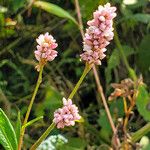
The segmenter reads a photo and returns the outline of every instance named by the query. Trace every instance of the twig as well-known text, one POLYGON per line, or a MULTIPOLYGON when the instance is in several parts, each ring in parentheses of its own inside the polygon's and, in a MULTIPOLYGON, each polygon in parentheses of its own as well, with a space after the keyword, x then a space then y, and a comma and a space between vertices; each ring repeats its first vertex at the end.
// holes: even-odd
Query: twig
POLYGON ((83 39, 84 37, 83 24, 81 15, 80 8, 78 0, 75 0, 75 5, 78 18, 78 20, 80 32, 82 36, 83 39))
POLYGON ((26 114, 22 127, 20 137, 18 146, 18 150, 21 150, 22 145, 23 141, 24 134, 25 132, 25 128, 23 128, 24 124, 25 126, 27 122, 32 108, 33 102, 34 104, 35 97, 37 93, 39 87, 42 81, 42 77, 43 67, 45 66, 41 66, 38 78, 35 89, 34 90, 30 103, 28 107, 28 109, 26 113, 26 114))
POLYGON ((113 121, 108 107, 105 97, 103 92, 103 88, 102 88, 98 74, 96 69, 94 65, 93 68, 94 75, 98 89, 99 94, 100 93, 102 100, 103 103, 106 111, 107 116, 109 120, 113 133, 116 134, 116 129, 113 121))

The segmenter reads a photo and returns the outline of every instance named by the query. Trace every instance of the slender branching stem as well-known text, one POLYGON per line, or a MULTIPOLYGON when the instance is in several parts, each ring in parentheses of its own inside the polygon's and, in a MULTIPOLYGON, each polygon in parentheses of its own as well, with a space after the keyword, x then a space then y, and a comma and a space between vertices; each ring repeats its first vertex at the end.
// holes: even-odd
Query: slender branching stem
POLYGON ((102 86, 101 85, 99 77, 95 66, 93 66, 93 69, 94 75, 98 89, 98 91, 101 96, 102 101, 107 115, 108 119, 114 135, 116 137, 116 141, 118 145, 119 148, 120 145, 120 141, 116 134, 117 130, 114 124, 110 111, 108 106, 107 103, 103 90, 102 86))
POLYGON ((23 139, 25 131, 25 127, 24 127, 26 124, 28 120, 32 107, 33 104, 38 90, 40 85, 42 81, 42 78, 43 66, 41 65, 39 74, 37 82, 32 96, 28 109, 26 113, 26 114, 22 127, 19 141, 18 150, 21 150, 22 145, 23 141, 23 139))
POLYGON ((82 75, 79 80, 75 86, 73 90, 69 96, 68 99, 72 99, 79 88, 82 82, 87 74, 91 69, 91 66, 88 64, 86 64, 85 68, 82 75))
POLYGON ((96 82, 98 88, 98 92, 100 93, 102 101, 104 105, 104 107, 106 111, 107 116, 109 120, 110 125, 111 125, 112 130, 114 134, 116 133, 116 129, 112 118, 111 115, 110 110, 109 112, 109 107, 108 106, 103 92, 103 88, 102 88, 98 74, 96 70, 95 66, 93 66, 93 70, 96 82))
POLYGON ((132 142, 137 142, 139 140, 145 135, 150 132, 150 122, 148 123, 143 127, 134 133, 132 134, 131 138, 132 142))
MULTIPOLYGON (((100 81, 100 79, 99 79, 97 70, 94 65, 93 70, 93 71, 96 82, 99 94, 101 95, 102 99, 105 109, 105 110, 107 114, 107 116, 109 120, 113 133, 116 133, 116 129, 114 124, 113 121, 113 120, 110 113, 109 108, 106 101, 103 91, 100 81)), ((82 38, 84 38, 84 34, 83 25, 82 18, 80 10, 80 8, 78 0, 75 0, 75 5, 78 18, 78 20, 80 32, 82 36, 82 38)), ((120 143, 119 140, 118 143, 120 143)))
POLYGON ((82 36, 82 38, 84 38, 84 34, 83 25, 82 18, 80 10, 79 1, 77 0, 75 0, 75 5, 78 18, 79 29, 82 36))
POLYGON ((53 122, 42 135, 34 144, 35 145, 31 145, 33 146, 29 149, 32 150, 36 150, 36 149, 41 143, 49 134, 54 128, 55 127, 55 123, 53 122))
MULTIPOLYGON (((90 70, 91 68, 91 66, 87 64, 86 65, 82 75, 81 76, 79 80, 75 86, 73 90, 69 96, 68 99, 72 99, 76 93, 85 77, 90 70)), ((31 150, 35 150, 41 143, 49 134, 54 128, 55 127, 55 123, 53 122, 42 135, 35 143, 30 149, 31 150)))

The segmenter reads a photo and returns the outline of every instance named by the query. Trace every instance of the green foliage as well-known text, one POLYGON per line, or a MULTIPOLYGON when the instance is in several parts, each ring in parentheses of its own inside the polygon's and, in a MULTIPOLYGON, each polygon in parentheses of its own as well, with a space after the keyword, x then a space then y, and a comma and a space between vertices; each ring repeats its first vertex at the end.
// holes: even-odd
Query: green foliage
POLYGON ((62 97, 54 88, 50 87, 48 87, 46 91, 47 91, 45 97, 45 98, 42 103, 37 104, 36 109, 35 107, 35 112, 36 116, 44 115, 44 111, 46 111, 49 113, 45 115, 48 116, 52 118, 53 120, 53 115, 54 111, 62 105, 62 97))
POLYGON ((87 19, 91 18, 93 13, 94 9, 97 9, 98 4, 99 6, 100 1, 99 0, 95 0, 94 2, 91 0, 86 1, 88 0, 81 0, 79 1, 81 8, 82 17, 87 20, 87 19))
POLYGON ((136 105, 139 112, 143 117, 146 121, 150 121, 150 98, 149 94, 146 89, 144 85, 140 85, 142 86, 139 86, 138 92, 139 90, 138 96, 136 101, 136 105))
MULTIPOLYGON (((36 0, 30 5, 32 1, 24 0, 4 0, 0 2, 0 107, 9 115, 9 119, 17 126, 15 128, 17 140, 19 140, 21 124, 20 118, 24 118, 25 113, 34 88, 38 73, 35 70, 36 63, 33 52, 36 48, 35 40, 41 33, 50 32, 56 39, 58 43, 58 56, 54 61, 47 64, 44 69, 43 80, 31 112, 29 120, 32 120, 28 124, 32 123, 37 120, 39 116, 44 116, 44 119, 33 124, 28 128, 31 130, 26 130, 26 136, 24 139, 24 149, 29 149, 36 137, 40 137, 41 133, 45 130, 53 118, 53 112, 58 108, 62 106, 62 96, 67 97, 82 73, 84 65, 80 60, 80 55, 82 51, 82 39, 77 24, 77 15, 74 4, 74 0, 69 1, 61 0, 50 0, 40 1, 36 0), (16 121, 18 109, 21 115, 16 121)), ((138 0, 132 5, 131 1, 115 0, 111 1, 105 0, 79 0, 84 30, 86 29, 88 20, 92 19, 93 11, 97 9, 99 4, 104 4, 108 1, 117 7, 117 16, 114 23, 123 51, 127 58, 129 64, 137 74, 137 78, 141 73, 148 88, 141 87, 135 109, 135 116, 130 117, 134 119, 129 122, 129 127, 131 127, 133 120, 133 128, 129 129, 133 132, 142 127, 145 121, 149 121, 149 111, 146 109, 150 107, 148 102, 150 82, 150 63, 149 38, 150 20, 148 0, 138 0), (139 113, 136 110, 138 109, 139 113)), ((96 84, 91 70, 81 86, 79 91, 74 99, 82 113, 81 114, 84 118, 84 126, 75 126, 75 128, 66 128, 55 132, 62 132, 65 136, 74 137, 64 148, 76 150, 89 148, 98 149, 103 149, 99 146, 104 145, 111 144, 111 129, 102 103, 99 103, 99 95, 95 96, 96 84), (81 140, 82 131, 84 131, 84 138, 81 140)), ((128 73, 121 55, 115 40, 107 47, 106 58, 102 63, 98 70, 104 91, 107 98, 110 94, 110 83, 114 82, 118 82, 123 79, 128 77, 128 73)), ((117 117, 124 117, 122 100, 118 99, 109 105, 114 121, 117 124, 117 117)))
POLYGON ((70 19, 72 21, 76 24, 77 24, 76 20, 66 11, 58 6, 54 4, 42 1, 36 1, 34 2, 34 6, 35 6, 44 10, 59 17, 70 19))
MULTIPOLYGON (((111 114, 114 119, 115 122, 117 118, 122 117, 123 117, 124 113, 124 108, 122 99, 119 99, 115 101, 110 104, 110 110, 111 114)), ((109 123, 109 121, 107 117, 107 115, 104 109, 101 109, 100 112, 100 116, 98 120, 99 125, 103 128, 100 130, 105 130, 105 135, 107 132, 107 136, 111 134, 112 132, 111 127, 109 123)))
POLYGON ((12 0, 11 3, 11 7, 14 13, 16 13, 18 10, 19 9, 24 7, 26 2, 28 1, 26 0, 12 0))
POLYGON ((105 73, 107 84, 110 83, 111 79, 112 79, 112 75, 111 74, 112 70, 116 68, 119 64, 120 62, 119 53, 117 49, 115 49, 112 53, 108 61, 108 67, 105 69, 105 73))
POLYGON ((150 23, 150 14, 144 14, 140 13, 142 14, 138 13, 140 14, 136 14, 132 16, 134 20, 138 21, 139 22, 145 23, 146 24, 150 23))
MULTIPOLYGON (((112 79, 112 73, 111 75, 112 70, 113 70, 119 66, 121 60, 120 55, 120 53, 118 49, 114 49, 108 61, 108 65, 106 69, 105 70, 106 81, 108 85, 112 79)), ((128 57, 134 54, 134 49, 131 47, 127 45, 123 45, 122 47, 126 56, 127 57, 128 57)))
POLYGON ((60 150, 62 149, 69 150, 84 150, 86 146, 86 143, 83 139, 79 138, 68 138, 68 143, 63 145, 64 146, 60 147, 60 150))
POLYGON ((12 125, 11 124, 9 120, 6 115, 0 107, 0 144, 4 146, 3 147, 7 150, 17 150, 17 140, 15 132, 12 125))
POLYGON ((138 64, 141 69, 143 72, 147 72, 150 68, 150 60, 149 62, 150 54, 150 50, 149 46, 150 38, 150 34, 148 35, 146 35, 142 40, 140 44, 138 54, 138 59, 137 57, 138 64))

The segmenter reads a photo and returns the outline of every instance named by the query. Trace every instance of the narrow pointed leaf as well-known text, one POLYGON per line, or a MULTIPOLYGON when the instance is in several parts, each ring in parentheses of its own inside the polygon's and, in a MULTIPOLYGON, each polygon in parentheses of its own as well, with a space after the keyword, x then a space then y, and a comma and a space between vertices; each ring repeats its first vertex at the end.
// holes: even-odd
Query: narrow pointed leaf
POLYGON ((59 17, 70 19, 72 21, 76 24, 77 24, 76 20, 65 10, 58 6, 54 4, 48 2, 40 1, 35 1, 34 4, 35 7, 40 8, 46 11, 59 17))
POLYGON ((38 117, 30 121, 26 124, 22 127, 25 128, 31 125, 41 119, 43 119, 43 116, 39 116, 41 117, 38 117))
POLYGON ((144 85, 140 85, 142 86, 139 86, 138 92, 139 90, 138 96, 136 102, 136 104, 138 111, 143 117, 146 121, 150 121, 150 97, 148 92, 144 85))
POLYGON ((6 150, 17 150, 17 140, 16 135, 14 129, 6 115, 0 107, 0 143, 5 149, 6 150))

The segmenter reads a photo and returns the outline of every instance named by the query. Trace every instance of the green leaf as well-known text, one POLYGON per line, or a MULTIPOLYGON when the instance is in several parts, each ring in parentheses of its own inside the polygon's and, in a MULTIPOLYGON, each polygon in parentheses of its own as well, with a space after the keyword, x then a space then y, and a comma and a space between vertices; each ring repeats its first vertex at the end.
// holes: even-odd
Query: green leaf
POLYGON ((17 150, 17 140, 15 132, 12 125, 11 124, 9 120, 6 115, 0 107, 0 143, 5 149, 6 150, 17 150))
POLYGON ((122 45, 124 52, 127 57, 134 54, 135 52, 133 48, 127 45, 122 45))
POLYGON ((53 114, 55 110, 61 106, 62 106, 62 98, 61 94, 52 87, 48 87, 46 90, 46 93, 44 101, 36 105, 35 110, 35 115, 37 116, 41 116, 42 114, 42 117, 45 113, 45 111, 47 112, 46 116, 51 117, 53 120, 53 114))
MULTIPOLYGON (((120 98, 110 103, 110 111, 112 115, 112 118, 118 118, 123 117, 124 113, 124 107, 122 98, 120 98)), ((106 112, 104 109, 101 109, 100 112, 100 118, 98 120, 99 125, 102 127, 102 131, 104 128, 105 132, 106 130, 108 134, 110 134, 112 130, 111 129, 111 128, 106 112)))
POLYGON ((16 131, 17 141, 19 142, 20 135, 21 131, 21 123, 20 114, 20 110, 18 113, 16 125, 16 131))
POLYGON ((107 117, 107 115, 104 109, 101 109, 100 112, 100 118, 98 120, 98 124, 103 128, 101 129, 107 131, 107 134, 110 135, 111 133, 111 127, 109 123, 109 121, 107 117))
MULTIPOLYGON (((113 51, 111 56, 110 57, 108 61, 108 66, 105 71, 106 80, 107 84, 109 84, 112 78, 112 73, 111 75, 112 70, 116 68, 120 63, 119 49, 118 51, 118 49, 114 49, 114 51, 113 51)), ((135 53, 133 48, 127 45, 122 45, 122 47, 126 56, 128 57, 133 54, 135 53)))
POLYGON ((136 21, 141 22, 146 24, 150 23, 150 14, 146 14, 138 13, 140 14, 136 14, 131 17, 136 21))
POLYGON ((11 8, 12 8, 14 13, 18 11, 17 10, 23 7, 23 5, 24 7, 27 0, 14 0, 10 2, 12 3, 11 6, 12 4, 11 8))
POLYGON ((120 61, 119 54, 119 52, 116 48, 112 53, 112 54, 109 59, 108 62, 108 66, 105 71, 106 81, 108 85, 109 83, 110 82, 112 78, 111 71, 119 65, 120 61))
POLYGON ((86 142, 82 139, 78 138, 68 138, 68 143, 63 145, 63 146, 60 147, 60 150, 64 149, 67 150, 84 150, 86 146, 86 142))
POLYGON ((87 20, 91 17, 92 17, 92 15, 94 11, 95 10, 96 10, 100 2, 102 2, 102 0, 101 1, 99 0, 93 0, 95 1, 91 0, 80 0, 79 3, 80 3, 81 13, 83 18, 87 20))
POLYGON ((150 41, 150 34, 146 36, 145 36, 141 42, 139 47, 138 56, 137 58, 138 64, 142 72, 143 71, 144 73, 144 71, 148 71, 150 68, 150 59, 149 61, 150 57, 150 49, 149 45, 150 41))
POLYGON ((43 119, 43 116, 39 116, 41 117, 38 117, 30 121, 23 126, 23 128, 25 128, 40 120, 41 119, 43 119))
POLYGON ((70 19, 72 21, 76 24, 78 24, 76 21, 67 11, 56 5, 48 2, 40 1, 35 1, 34 4, 34 6, 42 9, 46 11, 59 17, 70 19))
POLYGON ((146 121, 150 121, 150 98, 149 94, 146 89, 144 85, 140 85, 142 86, 139 86, 138 92, 139 92, 136 100, 136 104, 138 111, 143 117, 146 121))

